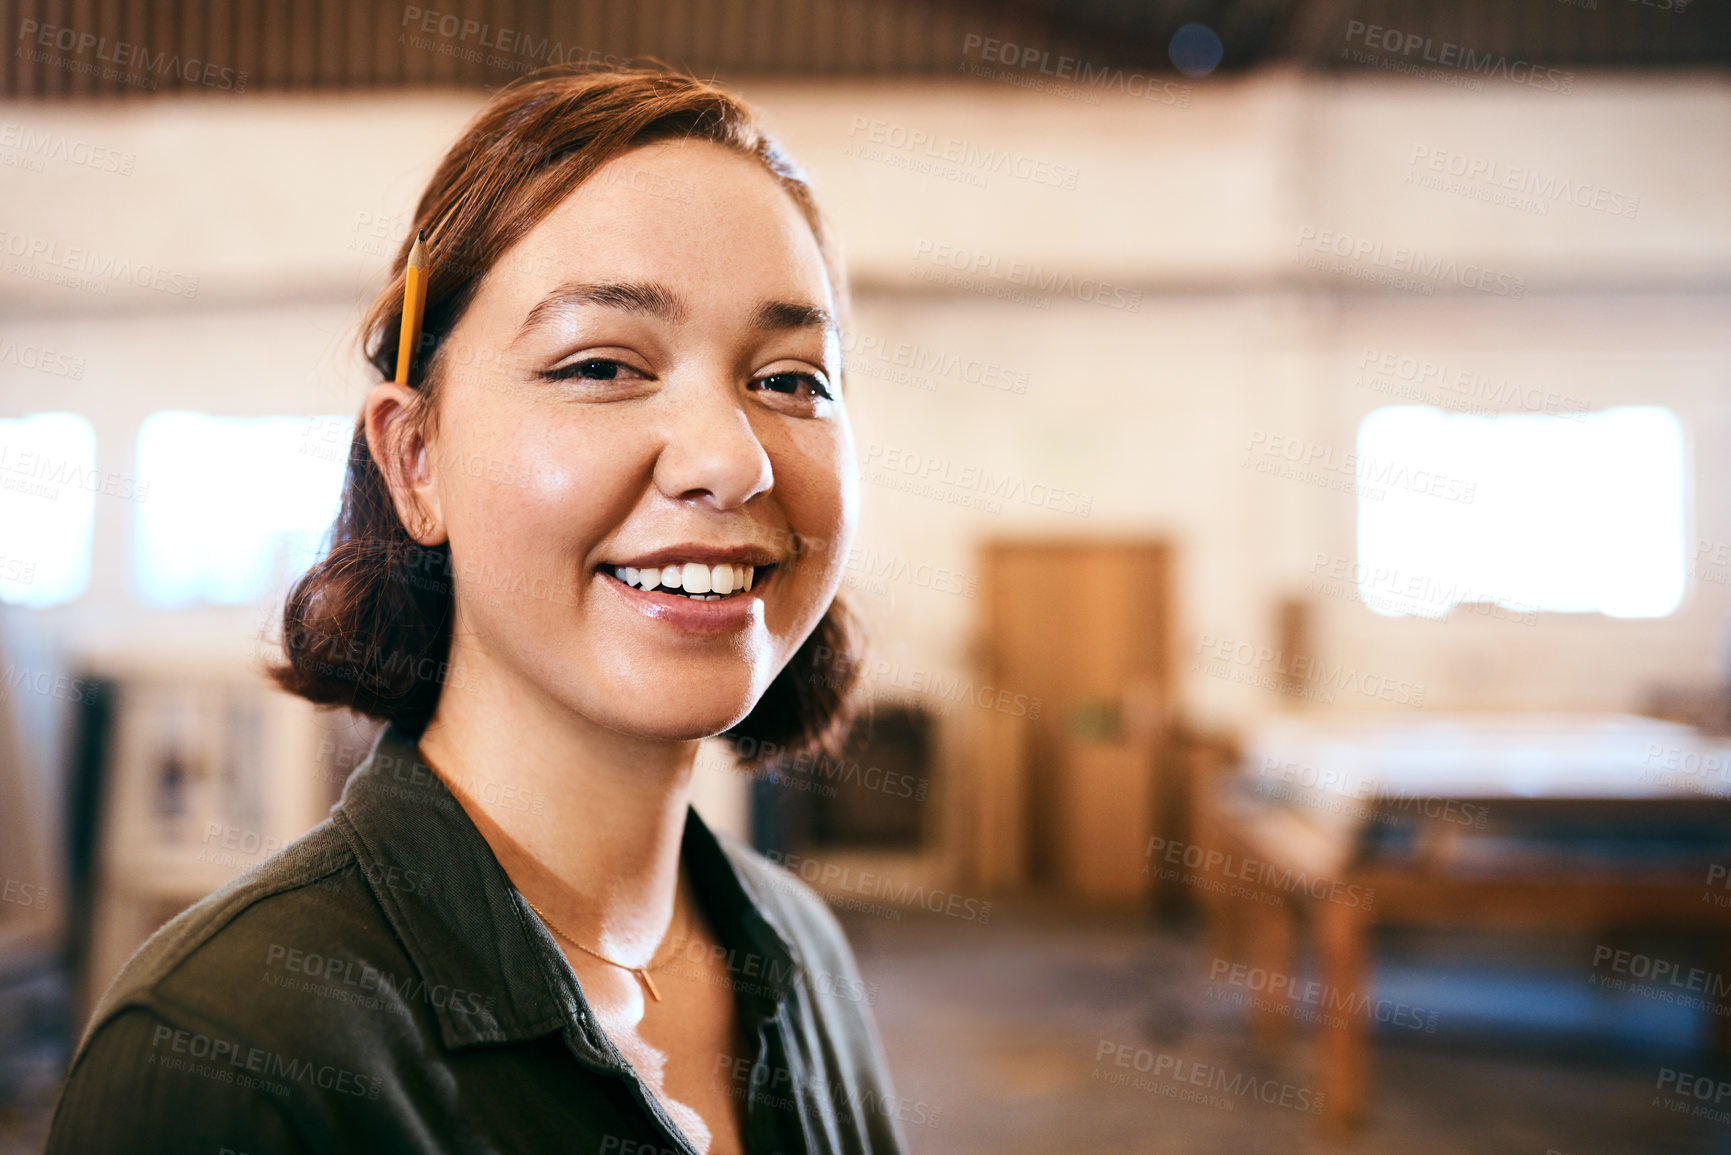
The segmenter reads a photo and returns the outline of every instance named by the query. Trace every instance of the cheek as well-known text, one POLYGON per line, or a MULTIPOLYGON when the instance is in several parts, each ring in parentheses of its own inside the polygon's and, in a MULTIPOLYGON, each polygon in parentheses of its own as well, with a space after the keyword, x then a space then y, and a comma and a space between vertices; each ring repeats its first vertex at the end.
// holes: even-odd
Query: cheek
POLYGON ((584 436, 583 430, 526 420, 514 426, 495 426, 477 431, 445 456, 442 463, 453 479, 448 525, 454 555, 475 557, 479 561, 529 577, 549 577, 549 567, 562 567, 567 580, 582 579, 567 568, 586 553, 633 502, 632 473, 626 461, 627 439, 584 436))
POLYGON ((813 428, 800 428, 790 435, 774 458, 778 491, 790 528, 812 546, 812 575, 831 590, 840 583, 841 571, 858 517, 859 481, 850 432, 844 420, 813 428))

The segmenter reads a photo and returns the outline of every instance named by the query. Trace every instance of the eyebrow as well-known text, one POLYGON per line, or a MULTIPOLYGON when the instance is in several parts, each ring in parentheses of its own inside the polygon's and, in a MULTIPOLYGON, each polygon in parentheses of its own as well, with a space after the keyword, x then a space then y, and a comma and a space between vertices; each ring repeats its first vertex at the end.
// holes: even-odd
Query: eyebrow
POLYGON ((834 317, 827 311, 814 305, 775 301, 766 301, 759 306, 754 316, 754 324, 760 329, 780 331, 801 329, 815 327, 821 328, 835 326, 834 317))
MULTIPOLYGON (((520 339, 561 311, 578 305, 594 305, 651 316, 668 321, 680 321, 688 315, 689 310, 681 298, 663 286, 653 282, 619 282, 573 283, 558 286, 530 310, 512 343, 520 339)), ((754 312, 753 325, 761 330, 785 331, 816 327, 832 327, 836 324, 831 313, 815 305, 783 301, 764 301, 754 312)))
POLYGON ((578 305, 595 305, 653 316, 664 320, 675 321, 685 316, 687 311, 682 301, 664 287, 651 283, 629 282, 607 282, 603 283, 567 283, 555 289, 535 305, 528 313, 516 336, 518 340, 559 312, 578 305))

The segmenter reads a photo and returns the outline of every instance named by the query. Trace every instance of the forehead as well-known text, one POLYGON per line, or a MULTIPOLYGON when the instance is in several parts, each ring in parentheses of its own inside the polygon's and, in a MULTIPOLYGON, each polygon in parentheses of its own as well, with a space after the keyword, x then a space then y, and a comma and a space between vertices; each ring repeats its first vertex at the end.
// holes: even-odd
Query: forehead
POLYGON ((830 291, 821 253, 808 222, 778 180, 756 160, 707 141, 683 140, 642 145, 608 161, 557 205, 496 264, 496 288, 516 303, 572 281, 627 281, 660 283, 699 305, 752 307, 763 298, 803 300, 829 309, 830 291))

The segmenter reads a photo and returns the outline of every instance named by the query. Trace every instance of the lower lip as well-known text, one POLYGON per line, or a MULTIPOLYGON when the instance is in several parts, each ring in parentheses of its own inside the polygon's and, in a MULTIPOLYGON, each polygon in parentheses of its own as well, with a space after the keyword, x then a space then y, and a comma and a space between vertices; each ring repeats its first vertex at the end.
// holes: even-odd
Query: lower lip
POLYGON ((625 583, 605 572, 597 572, 598 580, 620 597, 633 609, 647 617, 670 626, 681 632, 698 635, 725 635, 738 632, 748 627, 754 619, 761 619, 762 591, 779 571, 779 567, 755 579, 751 591, 710 601, 705 601, 659 591, 645 591, 625 583))

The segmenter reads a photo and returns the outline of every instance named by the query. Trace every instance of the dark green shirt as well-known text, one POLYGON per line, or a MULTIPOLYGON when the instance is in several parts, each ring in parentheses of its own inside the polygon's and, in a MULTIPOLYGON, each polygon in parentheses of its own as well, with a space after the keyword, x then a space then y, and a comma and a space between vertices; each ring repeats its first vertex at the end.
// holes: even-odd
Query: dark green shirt
MULTIPOLYGON (((49 1153, 157 1152, 264 1155, 300 1151, 591 1152, 601 1155, 656 1155, 693 1150, 651 1092, 599 1027, 568 961, 510 881, 466 812, 418 755, 413 735, 390 726, 351 778, 329 818, 289 847, 176 917, 142 945, 103 997, 74 1057, 54 1118, 49 1153)), ((751 1152, 899 1152, 905 1103, 893 1096, 863 982, 835 917, 801 882, 732 839, 720 839, 691 811, 680 851, 701 902, 724 947, 749 1058, 717 1057, 713 1074, 742 1102, 746 1149, 751 1152)))

